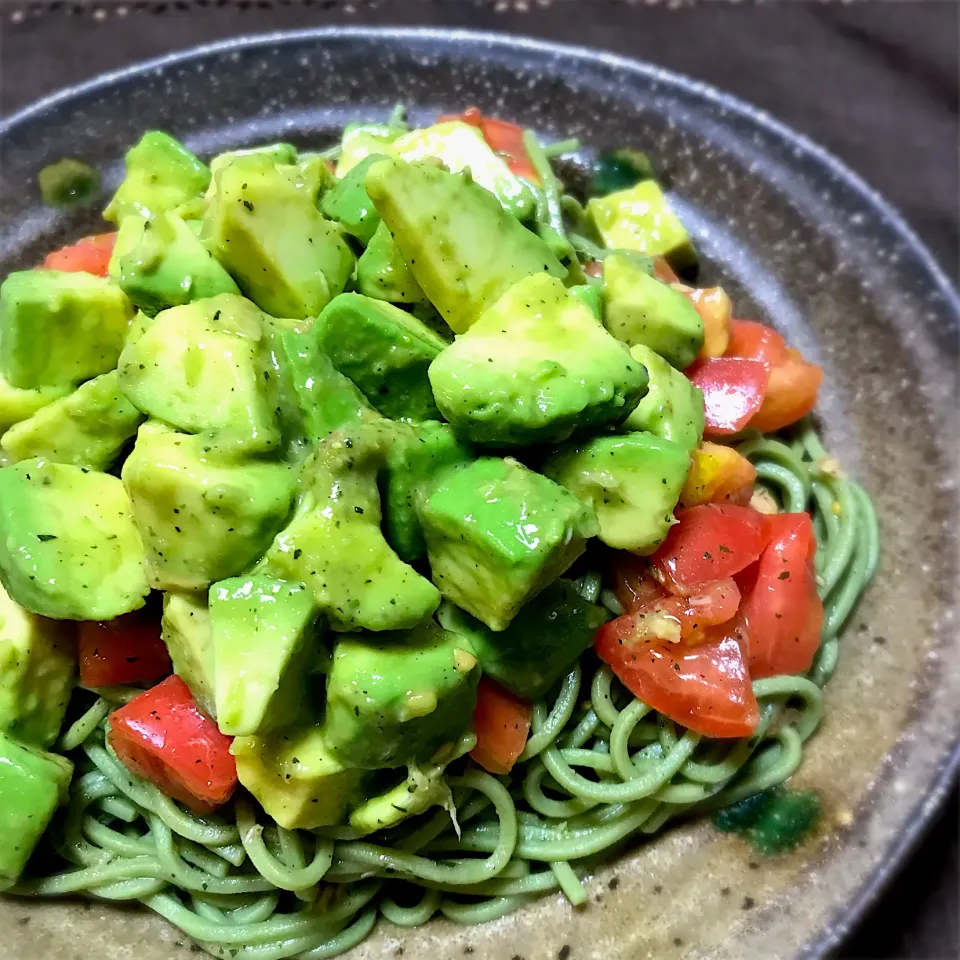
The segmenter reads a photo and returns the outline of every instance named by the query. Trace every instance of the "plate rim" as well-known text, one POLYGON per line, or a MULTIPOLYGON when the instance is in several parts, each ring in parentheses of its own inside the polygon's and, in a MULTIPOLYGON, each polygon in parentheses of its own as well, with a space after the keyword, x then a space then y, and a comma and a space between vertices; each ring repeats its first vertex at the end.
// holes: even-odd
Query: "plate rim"
MULTIPOLYGON (((350 38, 393 42, 438 40, 450 43, 463 42, 538 54, 562 55, 656 81, 694 95, 748 121, 794 148, 798 160, 813 161, 858 196, 907 246, 939 294, 956 327, 960 328, 960 296, 942 266, 897 208, 838 157, 808 136, 744 99, 684 73, 599 48, 553 41, 520 34, 455 27, 418 27, 334 25, 244 34, 182 49, 117 68, 60 89, 6 116, 0 115, 0 139, 23 125, 70 101, 172 66, 229 52, 289 43, 350 38)), ((960 773, 960 731, 944 752, 940 768, 922 797, 907 816, 907 824, 881 854, 863 884, 797 954, 797 960, 822 960, 841 944, 881 896, 928 830, 960 773)))

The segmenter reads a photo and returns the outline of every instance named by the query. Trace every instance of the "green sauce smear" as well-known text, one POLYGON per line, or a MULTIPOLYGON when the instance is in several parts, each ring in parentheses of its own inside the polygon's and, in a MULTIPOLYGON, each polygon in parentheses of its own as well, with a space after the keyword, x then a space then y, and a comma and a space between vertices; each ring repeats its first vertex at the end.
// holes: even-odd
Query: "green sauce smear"
POLYGON ((49 206, 58 208, 71 207, 89 203, 99 195, 100 185, 100 175, 96 170, 83 162, 72 158, 65 158, 43 168, 38 175, 38 183, 44 203, 49 206))
POLYGON ((742 834, 761 854, 772 856, 793 850, 809 836, 819 823, 822 811, 822 803, 818 793, 811 791, 794 791, 778 786, 744 799, 716 812, 713 817, 714 825, 723 832, 742 834))

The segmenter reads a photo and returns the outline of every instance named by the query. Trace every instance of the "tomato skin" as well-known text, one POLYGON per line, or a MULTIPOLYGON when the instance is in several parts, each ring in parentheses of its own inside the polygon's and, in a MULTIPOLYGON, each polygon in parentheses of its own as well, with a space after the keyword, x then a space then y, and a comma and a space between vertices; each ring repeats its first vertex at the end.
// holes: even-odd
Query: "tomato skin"
POLYGON ((763 432, 774 432, 792 424, 809 414, 816 404, 818 393, 823 377, 823 370, 817 365, 806 361, 796 349, 788 349, 782 362, 772 368, 763 402, 758 412, 753 416, 750 425, 763 432))
POLYGON ((653 257, 653 272, 655 277, 662 282, 671 284, 675 283, 679 283, 679 277, 668 263, 664 257, 653 257))
POLYGON ((650 560, 657 577, 671 594, 689 597, 711 582, 732 577, 754 562, 760 555, 767 541, 767 518, 752 508, 730 504, 704 504, 677 511, 677 524, 673 525, 664 542, 650 560))
POLYGON ((89 688, 153 680, 169 675, 172 669, 169 655, 162 639, 160 621, 138 610, 110 621, 99 622, 87 621, 81 623, 79 629, 79 659, 81 683, 89 688))
POLYGON ((783 337, 771 327, 755 321, 736 319, 731 321, 731 334, 725 356, 755 360, 769 364, 771 368, 782 361, 786 354, 786 344, 783 337))
POLYGON ((117 236, 116 232, 102 234, 86 237, 74 244, 48 254, 42 265, 42 269, 57 270, 67 272, 87 272, 100 277, 108 277, 108 265, 112 255, 117 236))
POLYGON ((743 430, 762 406, 770 374, 768 364, 759 361, 735 357, 719 357, 697 362, 687 373, 690 380, 703 392, 705 423, 704 436, 708 438, 726 436, 738 433, 743 430))
POLYGON ((751 676, 756 679, 783 674, 801 674, 808 670, 820 645, 824 611, 817 591, 813 562, 816 550, 816 540, 811 518, 807 513, 773 515, 767 519, 769 540, 759 560, 741 573, 737 578, 744 596, 740 609, 747 622, 750 636, 749 667, 751 676))
POLYGON ((704 441, 691 453, 691 468, 680 496, 681 506, 692 506, 703 503, 731 503, 745 506, 750 502, 756 478, 756 469, 751 462, 732 447, 704 441))
POLYGON ((473 720, 477 742, 470 754, 473 760, 490 773, 499 774, 509 773, 525 746, 529 732, 532 713, 531 705, 513 694, 491 679, 483 676, 478 684, 477 699, 473 720))
POLYGON ((198 813, 209 813, 229 799, 237 785, 236 763, 229 750, 233 739, 221 733, 214 721, 199 711, 183 679, 174 675, 136 697, 110 715, 107 739, 114 752, 129 769, 152 782, 172 798, 180 801, 198 813))
POLYGON ((704 340, 698 358, 705 359, 721 357, 726 353, 731 334, 731 325, 732 305, 729 297, 721 287, 705 288, 692 288, 677 284, 676 288, 688 298, 694 306, 703 323, 704 331, 704 340))

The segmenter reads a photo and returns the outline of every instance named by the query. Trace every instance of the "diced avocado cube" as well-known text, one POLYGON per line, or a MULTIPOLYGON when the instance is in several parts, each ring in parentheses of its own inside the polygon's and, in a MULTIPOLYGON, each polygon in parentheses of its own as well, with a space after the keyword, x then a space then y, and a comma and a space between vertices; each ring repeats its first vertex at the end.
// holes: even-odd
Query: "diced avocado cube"
POLYGON ((520 610, 505 631, 494 632, 470 615, 447 601, 438 609, 437 619, 444 628, 467 638, 479 661, 484 675, 491 677, 523 699, 533 702, 545 697, 566 673, 581 654, 592 645, 596 630, 611 617, 604 608, 583 599, 570 580, 557 579, 520 610))
POLYGON ((598 437, 556 455, 545 464, 544 472, 595 509, 600 528, 598 536, 608 546, 646 555, 656 550, 675 521, 673 514, 690 467, 690 452, 675 442, 644 432, 635 432, 616 437, 598 437))
POLYGON ((290 512, 297 475, 285 464, 251 460, 226 459, 216 455, 201 437, 178 433, 153 420, 140 427, 134 447, 124 464, 121 475, 133 505, 133 513, 146 550, 146 576, 156 589, 197 590, 244 571, 262 555, 290 512))
POLYGON ((174 673, 184 680, 201 711, 212 718, 216 718, 214 659, 214 650, 207 591, 201 593, 170 591, 163 595, 163 613, 161 622, 162 636, 170 655, 174 673))
POLYGON ((439 419, 427 373, 428 366, 448 345, 417 318, 387 302, 348 292, 333 299, 318 317, 314 330, 320 344, 338 370, 353 381, 375 407, 387 418, 418 420, 439 419))
POLYGON ((464 638, 440 629, 432 620, 405 634, 346 636, 337 641, 328 678, 324 736, 332 753, 352 765, 366 769, 387 768, 428 761, 444 746, 454 743, 471 725, 480 671, 476 659, 464 638))
POLYGON ((383 157, 378 154, 371 154, 352 168, 329 190, 323 196, 320 207, 323 214, 330 219, 339 222, 344 230, 366 246, 381 222, 380 216, 377 212, 366 191, 365 182, 366 173, 370 166, 383 157))
POLYGON ((11 386, 4 377, 0 377, 0 436, 13 425, 31 417, 41 409, 56 400, 69 394, 72 390, 69 385, 31 389, 24 389, 11 386))
POLYGON ((213 157, 209 163, 211 174, 215 176, 217 172, 237 158, 253 155, 265 155, 274 163, 280 165, 295 165, 298 161, 298 151, 294 145, 282 141, 258 146, 228 151, 219 154, 213 157))
POLYGON ((261 312, 250 302, 239 296, 227 294, 162 311, 139 338, 124 348, 118 366, 121 388, 132 404, 145 414, 188 432, 203 433, 218 440, 218 446, 250 452, 267 452, 280 449, 281 435, 268 384, 263 375, 268 359, 261 312))
POLYGON ((702 391, 650 347, 639 344, 631 348, 631 355, 645 366, 648 374, 648 393, 623 424, 624 429, 632 431, 643 430, 674 442, 689 452, 699 444, 704 431, 704 403, 702 391))
POLYGON ((602 303, 602 288, 600 283, 592 282, 593 283, 579 284, 569 288, 569 293, 575 296, 588 307, 595 318, 601 321, 603 316, 602 303))
POLYGON ((423 302, 426 298, 416 279, 402 256, 388 227, 381 221, 357 263, 356 290, 365 296, 394 303, 410 304, 423 302))
POLYGON ((0 287, 0 372, 11 386, 25 389, 73 385, 112 369, 116 366, 133 312, 131 305, 119 287, 107 280, 81 272, 32 270, 11 273, 0 287))
POLYGON ((367 173, 366 189, 422 290, 456 334, 465 332, 487 307, 491 305, 523 277, 543 272, 563 278, 567 271, 543 241, 503 208, 495 197, 465 174, 451 174, 430 163, 413 164, 391 159, 376 162, 367 173))
POLYGON ((628 189, 588 200, 587 212, 607 247, 638 251, 651 257, 664 256, 675 269, 683 269, 696 263, 697 256, 688 233, 669 205, 656 180, 648 179, 639 182, 628 189))
POLYGON ((310 727, 303 729, 282 731, 266 736, 236 737, 230 749, 236 759, 238 780, 260 802, 268 816, 287 829, 310 829, 336 825, 345 821, 348 808, 358 792, 362 771, 348 767, 330 752, 318 727, 310 727))
POLYGON ((42 408, 30 418, 15 425, 3 435, 0 445, 14 462, 34 458, 106 471, 118 457, 125 443, 135 434, 144 417, 126 398, 120 390, 117 371, 111 371, 85 383, 72 393, 42 408))
POLYGON ((451 790, 444 777, 444 766, 430 765, 423 768, 411 764, 405 777, 392 788, 368 799, 351 811, 349 819, 350 826, 361 835, 391 828, 411 817, 422 814, 435 805, 452 809, 453 803, 451 790))
POLYGON ((520 220, 528 218, 534 212, 535 200, 530 187, 510 169, 505 160, 491 149, 479 128, 457 120, 440 122, 432 127, 410 131, 392 142, 388 150, 393 156, 408 162, 415 162, 433 158, 441 161, 450 173, 458 173, 468 168, 474 182, 491 192, 510 213, 520 220))
POLYGON ((390 144, 403 134, 404 130, 391 125, 375 123, 351 123, 344 128, 341 139, 340 151, 336 168, 336 178, 342 178, 358 164, 372 154, 382 154, 386 152, 390 144))
POLYGON ((205 212, 202 236, 217 259, 234 278, 243 292, 269 315, 299 319, 314 316, 341 291, 354 270, 355 258, 334 224, 323 217, 299 178, 277 167, 268 157, 259 154, 235 159, 216 173, 216 194, 205 212))
POLYGON ((57 738, 72 690, 76 669, 70 634, 62 624, 33 614, 22 608, 0 586, 0 730, 18 741, 40 747, 49 747, 57 738))
POLYGON ((501 445, 520 445, 566 439, 575 430, 618 423, 625 419, 646 392, 646 373, 641 364, 631 358, 627 349, 610 335, 582 301, 567 291, 559 280, 542 273, 518 282, 468 330, 434 360, 428 372, 437 405, 444 417, 474 442, 501 445))
POLYGON ((282 173, 319 209, 319 204, 323 195, 335 185, 336 180, 328 165, 327 159, 320 154, 312 153, 302 153, 294 165, 282 164, 277 164, 277 170, 282 173))
POLYGON ((488 457, 441 471, 425 489, 417 505, 434 580, 443 595, 496 631, 504 631, 523 605, 564 572, 585 549, 585 540, 598 532, 593 509, 554 482, 513 460, 488 457))
POLYGON ((677 369, 684 370, 692 364, 703 345, 704 333, 703 322, 695 307, 683 294, 650 275, 627 256, 616 254, 605 258, 603 288, 604 324, 613 336, 630 347, 643 344, 662 356, 677 369))
POLYGON ((306 683, 310 669, 316 666, 320 656, 319 636, 314 627, 316 611, 312 595, 302 583, 293 583, 263 576, 248 576, 222 580, 209 588, 209 608, 214 651, 216 716, 220 731, 229 736, 261 735, 294 722, 306 699, 306 683))
POLYGON ((380 530, 381 510, 376 477, 382 468, 390 438, 389 423, 381 429, 374 425, 336 432, 320 443, 314 455, 302 465, 299 500, 293 517, 272 543, 257 571, 276 577, 305 583, 335 631, 408 629, 428 618, 441 599, 436 587, 397 557, 380 530))
POLYGON ((23 744, 0 732, 0 890, 6 890, 15 884, 58 807, 66 801, 74 765, 66 758, 23 744))
POLYGON ((211 178, 210 169, 175 139, 160 131, 148 131, 135 146, 128 151, 125 158, 126 176, 102 216, 117 225, 126 217, 135 214, 145 217, 170 211, 183 204, 203 196, 211 178))
POLYGON ((137 307, 152 315, 166 308, 222 294, 240 294, 239 289, 233 279, 204 246, 194 230, 179 217, 171 213, 163 213, 145 220, 138 217, 124 219, 121 230, 125 251, 111 262, 111 276, 137 307))
POLYGON ((84 620, 108 620, 142 607, 149 589, 143 571, 144 547, 133 519, 131 502, 118 478, 71 465, 28 460, 0 470, 0 580, 11 597, 29 611, 55 619, 84 620))

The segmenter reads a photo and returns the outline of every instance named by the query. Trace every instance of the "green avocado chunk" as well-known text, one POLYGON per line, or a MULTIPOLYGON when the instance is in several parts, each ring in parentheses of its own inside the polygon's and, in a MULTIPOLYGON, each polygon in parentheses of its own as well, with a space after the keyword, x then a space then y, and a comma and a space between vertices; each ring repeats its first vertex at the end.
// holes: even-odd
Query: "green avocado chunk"
POLYGON ((0 579, 10 596, 29 611, 55 619, 84 620, 108 620, 140 608, 149 590, 143 571, 144 548, 133 518, 131 504, 119 478, 71 465, 28 460, 0 470, 0 579))
POLYGON ((76 668, 70 633, 61 622, 52 621, 28 612, 19 605, 0 586, 0 730, 19 741, 40 747, 49 747, 57 738, 72 690, 76 668))
POLYGON ((69 394, 72 390, 69 385, 31 389, 24 389, 11 386, 4 377, 0 377, 0 436, 15 424, 30 418, 45 406, 69 394))
POLYGON ((293 583, 263 576, 248 576, 222 580, 209 588, 209 605, 214 654, 216 716, 220 732, 230 736, 261 735, 294 722, 306 699, 308 674, 320 659, 319 635, 314 628, 316 611, 312 595, 302 583, 293 583))
POLYGON ((496 631, 504 631, 523 605, 564 572, 585 549, 585 540, 598 532, 594 510, 559 485, 513 460, 488 457, 441 471, 425 489, 417 504, 434 580, 443 595, 496 631))
POLYGON ((210 181, 211 175, 209 168, 175 139, 160 131, 148 131, 135 146, 128 150, 125 159, 125 178, 103 213, 105 219, 119 225, 125 217, 135 214, 146 217, 170 211, 187 202, 202 197, 210 181))
POLYGON ((174 672, 185 682, 201 711, 212 718, 216 717, 213 638, 206 592, 199 593, 171 591, 163 595, 163 613, 161 621, 162 637, 168 649, 174 672))
MULTIPOLYGON (((298 161, 298 151, 294 145, 283 142, 275 142, 269 144, 223 152, 213 157, 210 162, 210 172, 214 177, 221 169, 238 158, 253 155, 265 155, 274 163, 280 165, 295 165, 298 161)), ((208 191, 214 186, 211 180, 211 186, 208 191)))
POLYGON ((346 820, 348 807, 356 797, 363 773, 334 757, 327 745, 321 730, 316 726, 275 732, 267 736, 236 737, 230 749, 236 759, 238 780, 260 802, 268 816, 287 829, 312 829, 340 824, 346 820))
POLYGON ((349 824, 360 836, 396 826, 408 818, 422 814, 432 807, 439 806, 453 810, 452 792, 444 777, 445 766, 431 764, 424 767, 411 764, 408 769, 407 775, 391 789, 367 799, 350 812, 349 824))
POLYGON ((331 752, 345 762, 364 769, 397 767, 430 760, 445 745, 453 744, 471 725, 480 669, 464 638, 446 631, 429 621, 406 633, 377 636, 342 637, 335 645, 328 680, 324 735, 331 752))
POLYGON ((233 279, 204 246, 194 230, 179 217, 171 213, 162 213, 145 220, 139 217, 126 217, 121 226, 111 267, 110 275, 137 307, 152 315, 166 308, 222 294, 239 294, 239 289, 233 279))
POLYGON ((250 301, 235 295, 226 294, 162 311, 136 341, 128 344, 119 358, 120 387, 132 404, 145 414, 187 432, 204 434, 216 441, 217 449, 247 452, 269 452, 279 450, 282 438, 264 372, 269 359, 262 314, 250 301))
POLYGON ((505 631, 495 632, 446 600, 438 610, 438 620, 444 628, 467 638, 478 658, 484 675, 491 677, 521 698, 533 702, 545 697, 582 653, 592 645, 596 630, 611 617, 604 608, 584 600, 570 580, 557 579, 520 610, 505 631))
POLYGON ((0 890, 7 890, 16 883, 57 808, 67 800, 68 788, 73 772, 73 764, 64 757, 23 744, 0 732, 0 890))
POLYGON ((119 287, 109 281, 86 273, 45 270, 12 272, 0 287, 0 373, 12 387, 29 389, 73 385, 110 370, 116 366, 133 312, 131 305, 119 287))
POLYGON ((639 344, 631 348, 632 357, 644 365, 648 374, 648 393, 623 424, 623 429, 633 431, 644 430, 674 442, 689 452, 701 442, 704 428, 704 402, 701 390, 657 353, 648 347, 639 344))
POLYGON ((367 193, 365 185, 366 174, 371 165, 384 156, 377 154, 372 154, 353 167, 324 194, 320 207, 323 214, 330 219, 339 222, 344 230, 366 246, 381 222, 380 216, 367 193))
POLYGON ((394 303, 410 304, 421 303, 427 299, 403 257, 388 227, 381 221, 357 263, 356 290, 365 296, 394 303))
POLYGON ((658 353, 677 369, 684 370, 693 363, 703 344, 704 335, 703 322, 692 303, 681 293, 647 273, 627 256, 616 254, 605 258, 603 287, 604 325, 616 338, 631 347, 641 343, 658 353))
POLYGON ((428 370, 437 405, 444 417, 474 442, 503 446, 565 440, 576 430, 622 422, 646 392, 646 373, 641 364, 631 358, 627 349, 610 335, 581 300, 567 291, 559 280, 542 273, 518 282, 468 330, 435 359, 428 370))
POLYGON ((690 452, 675 442, 642 431, 612 437, 599 437, 558 454, 544 465, 544 472, 595 509, 600 526, 599 538, 609 546, 645 555, 655 552, 675 520, 673 514, 690 467, 690 452))
POLYGON ((366 189, 422 290, 456 334, 465 332, 489 306, 522 278, 542 272, 565 278, 566 270, 544 242, 509 213, 491 193, 471 180, 469 174, 453 175, 430 163, 407 163, 389 158, 374 164, 366 174, 366 189))
POLYGON ((243 292, 269 315, 299 319, 315 316, 335 296, 341 292, 354 270, 355 258, 334 224, 322 216, 308 190, 296 174, 279 168, 265 155, 251 155, 233 160, 216 174, 216 194, 205 212, 202 236, 217 259, 234 278, 243 292))
POLYGON ((120 392, 117 371, 111 371, 85 383, 72 393, 42 408, 30 418, 15 425, 3 435, 0 445, 13 461, 36 458, 100 470, 107 470, 118 457, 126 441, 136 434, 144 416, 120 392))
POLYGON ((338 370, 351 379, 373 405, 387 418, 418 420, 439 419, 427 373, 428 365, 448 345, 417 318, 385 301, 372 299, 355 293, 339 295, 330 302, 317 319, 314 329, 320 344, 338 370))
POLYGON ((435 586, 402 561, 389 546, 380 529, 381 509, 376 477, 383 466, 390 439, 390 424, 337 431, 321 442, 313 456, 305 462, 301 470, 299 502, 289 524, 275 538, 257 572, 306 584, 335 631, 409 629, 430 616, 441 599, 435 586))

